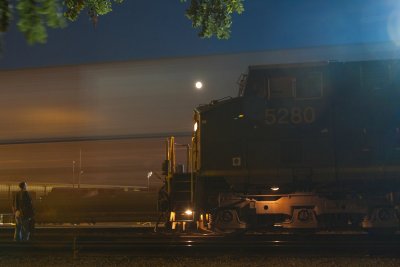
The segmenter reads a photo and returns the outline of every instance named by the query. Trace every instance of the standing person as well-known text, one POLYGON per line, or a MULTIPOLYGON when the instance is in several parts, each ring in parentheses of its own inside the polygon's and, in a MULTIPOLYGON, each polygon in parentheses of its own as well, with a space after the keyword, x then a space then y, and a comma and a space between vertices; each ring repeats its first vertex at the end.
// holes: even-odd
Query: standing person
POLYGON ((26 182, 20 182, 19 185, 20 191, 16 193, 13 202, 13 210, 15 217, 16 224, 14 238, 15 241, 25 241, 29 240, 32 227, 32 225, 34 222, 34 212, 31 198, 27 190, 27 186, 26 182))

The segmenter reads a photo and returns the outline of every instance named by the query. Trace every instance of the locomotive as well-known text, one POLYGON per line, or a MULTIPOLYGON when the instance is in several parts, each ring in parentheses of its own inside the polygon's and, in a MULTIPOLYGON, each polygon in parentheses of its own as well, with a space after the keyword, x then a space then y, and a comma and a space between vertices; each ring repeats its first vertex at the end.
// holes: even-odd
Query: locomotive
POLYGON ((337 229, 353 227, 370 231, 381 230, 396 231, 399 223, 398 215, 400 180, 400 60, 373 60, 375 61, 327 62, 250 66, 247 73, 239 78, 239 96, 216 100, 194 109, 194 129, 191 144, 186 145, 187 158, 186 169, 175 161, 177 152, 174 136, 168 139, 166 157, 162 168, 165 175, 165 185, 160 192, 159 207, 167 216, 167 225, 173 229, 184 228, 193 225, 200 229, 225 232, 252 229, 337 229))

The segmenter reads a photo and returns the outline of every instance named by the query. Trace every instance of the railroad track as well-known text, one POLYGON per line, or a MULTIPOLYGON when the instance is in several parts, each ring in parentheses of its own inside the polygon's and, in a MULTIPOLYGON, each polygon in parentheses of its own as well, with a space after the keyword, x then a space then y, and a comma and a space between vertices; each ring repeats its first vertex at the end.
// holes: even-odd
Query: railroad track
POLYGON ((381 255, 400 256, 400 234, 384 235, 370 235, 362 233, 333 234, 329 233, 309 234, 264 234, 256 233, 221 235, 200 233, 192 234, 154 233, 150 227, 141 228, 50 228, 43 227, 37 229, 33 240, 28 242, 12 242, 12 228, 0 228, 0 251, 18 253, 50 253, 58 252, 101 253, 127 253, 131 254, 156 253, 197 253, 202 252, 219 254, 224 252, 235 253, 261 253, 266 254, 270 253, 313 254, 371 255, 381 255))

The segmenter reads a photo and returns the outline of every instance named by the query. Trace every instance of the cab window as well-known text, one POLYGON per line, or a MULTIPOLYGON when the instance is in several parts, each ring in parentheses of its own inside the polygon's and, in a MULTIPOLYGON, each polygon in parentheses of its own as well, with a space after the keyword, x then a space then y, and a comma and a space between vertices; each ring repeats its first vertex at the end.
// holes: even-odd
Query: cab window
POLYGON ((303 73, 295 77, 291 76, 279 77, 269 77, 267 84, 267 95, 268 99, 285 98, 294 98, 301 99, 318 98, 322 97, 323 89, 323 80, 321 72, 310 72, 308 73, 303 73))
POLYGON ((296 98, 305 98, 303 99, 312 98, 318 98, 322 97, 323 89, 323 82, 322 73, 318 72, 311 72, 306 74, 300 78, 297 84, 296 93, 296 98))
POLYGON ((293 98, 295 97, 296 85, 296 78, 292 77, 269 77, 268 80, 267 86, 268 96, 267 94, 268 99, 281 98, 293 98))

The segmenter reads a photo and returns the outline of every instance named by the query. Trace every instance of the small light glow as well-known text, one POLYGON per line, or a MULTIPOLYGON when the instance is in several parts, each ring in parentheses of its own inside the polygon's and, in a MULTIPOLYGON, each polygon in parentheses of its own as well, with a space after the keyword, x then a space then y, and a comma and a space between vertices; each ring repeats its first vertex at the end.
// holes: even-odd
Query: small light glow
POLYGON ((203 86, 202 82, 201 81, 197 81, 195 84, 195 86, 197 89, 201 89, 203 86))
POLYGON ((244 114, 240 114, 239 113, 238 118, 244 118, 244 114))
POLYGON ((192 215, 193 213, 193 211, 189 209, 185 211, 185 214, 188 215, 192 215))
POLYGON ((152 171, 151 171, 147 173, 147 178, 150 178, 152 175, 153 174, 152 171))
POLYGON ((195 122, 194 127, 194 132, 196 132, 198 128, 198 124, 199 123, 195 122))
POLYGON ((270 188, 272 191, 278 191, 279 189, 279 187, 274 186, 270 188))

